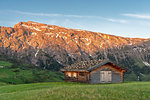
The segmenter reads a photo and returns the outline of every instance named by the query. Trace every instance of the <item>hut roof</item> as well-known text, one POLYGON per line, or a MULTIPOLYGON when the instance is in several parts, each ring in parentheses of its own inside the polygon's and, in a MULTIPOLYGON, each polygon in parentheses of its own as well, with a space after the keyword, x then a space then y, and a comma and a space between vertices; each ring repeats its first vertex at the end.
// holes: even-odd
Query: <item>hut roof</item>
POLYGON ((96 69, 96 68, 108 63, 111 63, 111 61, 107 60, 91 60, 87 61, 83 61, 75 63, 60 70, 63 71, 87 71, 88 72, 93 70, 96 69))

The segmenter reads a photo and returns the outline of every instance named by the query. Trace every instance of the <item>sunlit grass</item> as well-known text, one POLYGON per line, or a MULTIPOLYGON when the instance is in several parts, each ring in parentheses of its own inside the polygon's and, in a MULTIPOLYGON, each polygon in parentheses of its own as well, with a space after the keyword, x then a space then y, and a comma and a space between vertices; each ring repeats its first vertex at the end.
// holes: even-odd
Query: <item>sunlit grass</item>
POLYGON ((0 87, 0 100, 63 100, 61 99, 70 100, 150 100, 150 82, 136 82, 130 83, 112 84, 97 84, 93 85, 89 84, 68 83, 62 82, 52 82, 48 83, 37 83, 31 84, 13 85, 5 85, 0 87))

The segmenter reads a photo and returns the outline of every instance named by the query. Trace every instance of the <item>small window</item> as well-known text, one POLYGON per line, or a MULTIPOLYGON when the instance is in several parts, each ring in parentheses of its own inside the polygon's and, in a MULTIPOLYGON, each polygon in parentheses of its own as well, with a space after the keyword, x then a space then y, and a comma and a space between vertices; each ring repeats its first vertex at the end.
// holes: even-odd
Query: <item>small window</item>
POLYGON ((73 77, 77 78, 75 77, 77 77, 77 73, 73 73, 73 77))
POLYGON ((81 72, 78 74, 81 76, 85 76, 85 73, 81 72))
POLYGON ((69 77, 71 77, 71 72, 68 72, 67 75, 69 77))

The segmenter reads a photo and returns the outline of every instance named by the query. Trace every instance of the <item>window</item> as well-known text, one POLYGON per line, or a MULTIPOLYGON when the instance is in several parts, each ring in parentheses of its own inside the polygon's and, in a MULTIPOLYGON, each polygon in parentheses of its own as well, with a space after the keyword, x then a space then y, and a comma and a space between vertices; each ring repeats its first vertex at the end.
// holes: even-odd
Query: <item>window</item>
POLYGON ((80 72, 79 75, 80 76, 85 76, 85 73, 84 72, 80 72))
POLYGON ((77 77, 77 73, 74 72, 73 75, 73 77, 77 78, 75 77, 77 77))
POLYGON ((67 75, 69 77, 71 77, 71 72, 68 72, 67 75))

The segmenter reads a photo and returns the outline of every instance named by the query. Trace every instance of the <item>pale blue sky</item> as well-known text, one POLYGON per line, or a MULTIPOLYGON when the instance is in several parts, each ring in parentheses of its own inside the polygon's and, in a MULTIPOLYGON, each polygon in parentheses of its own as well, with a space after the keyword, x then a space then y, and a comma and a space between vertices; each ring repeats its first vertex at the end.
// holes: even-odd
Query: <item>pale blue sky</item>
POLYGON ((0 26, 8 26, 12 27, 17 23, 21 21, 34 21, 47 24, 54 25, 62 26, 70 28, 81 29, 97 32, 101 32, 103 33, 121 36, 128 37, 150 38, 150 0, 0 0, 0 26))

